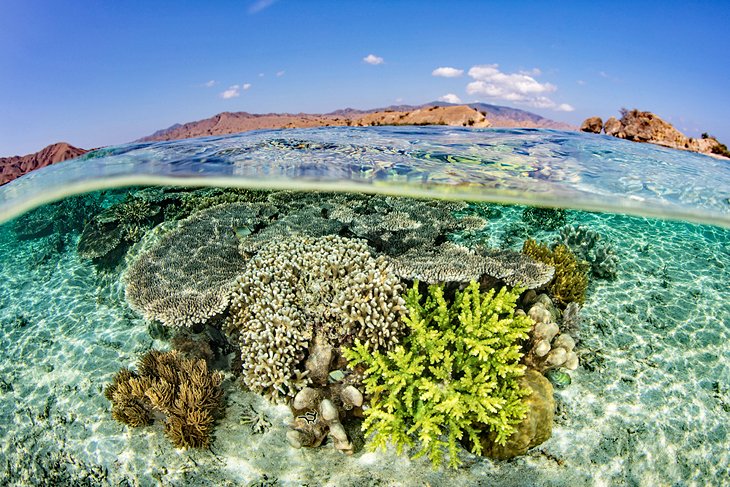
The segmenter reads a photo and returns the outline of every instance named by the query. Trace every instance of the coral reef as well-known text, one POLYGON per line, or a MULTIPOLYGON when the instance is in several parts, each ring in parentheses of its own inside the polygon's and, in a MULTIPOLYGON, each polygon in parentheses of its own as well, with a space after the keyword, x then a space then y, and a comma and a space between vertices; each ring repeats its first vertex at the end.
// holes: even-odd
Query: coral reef
POLYGON ((520 386, 518 380, 524 373, 525 367, 519 363, 522 356, 518 342, 525 339, 532 324, 529 318, 514 312, 519 290, 500 289, 480 294, 478 282, 472 281, 463 292, 456 292, 452 304, 446 301, 443 286, 431 285, 425 302, 416 282, 406 295, 408 314, 404 320, 410 331, 401 344, 387 353, 373 350, 368 344, 356 341, 355 346, 343 353, 353 368, 363 370, 365 391, 370 396, 370 408, 365 411, 364 431, 372 436, 370 445, 372 449, 383 448, 390 439, 399 453, 418 438, 421 447, 415 456, 428 455, 435 466, 442 462, 445 447, 449 454, 449 466, 456 468, 460 462, 457 453, 457 442, 468 439, 473 453, 481 453, 481 433, 494 432, 494 442, 504 445, 528 410, 523 398, 530 393, 520 386))
POLYGON ((531 227, 543 230, 554 230, 566 225, 568 220, 567 211, 563 209, 531 207, 526 207, 522 213, 522 221, 531 227))
POLYGON ((140 240, 147 230, 161 221, 160 207, 140 199, 129 197, 123 202, 113 205, 95 216, 85 225, 77 246, 78 253, 82 257, 94 260, 107 265, 112 265, 116 263, 131 244, 140 240))
POLYGON ((577 302, 573 302, 568 304, 563 312, 561 325, 560 328, 563 333, 568 333, 578 341, 580 337, 580 333, 582 321, 580 314, 582 308, 577 302))
POLYGON ((274 209, 265 203, 236 203, 228 205, 220 205, 196 213, 192 216, 179 222, 178 227, 164 235, 155 246, 137 256, 129 266, 123 278, 126 285, 125 292, 127 301, 147 319, 160 321, 167 326, 190 326, 207 322, 227 308, 233 289, 236 277, 244 267, 245 261, 238 251, 237 229, 253 227, 268 220, 274 209))
POLYGON ((311 342, 317 335, 337 346, 350 343, 354 337, 363 340, 375 349, 387 349, 397 340, 403 327, 400 319, 405 310, 398 278, 392 274, 387 261, 382 257, 374 258, 364 241, 334 236, 319 237, 291 236, 268 243, 248 262, 244 271, 235 281, 229 316, 226 326, 228 334, 238 338, 243 366, 243 381, 252 390, 275 400, 292 397, 311 381, 301 366, 311 342))
POLYGON ((472 249, 450 242, 446 242, 437 247, 429 249, 413 249, 398 257, 392 258, 394 273, 404 279, 417 280, 428 283, 449 282, 468 282, 486 276, 502 281, 511 286, 520 286, 531 289, 541 287, 553 278, 554 268, 517 252, 495 250, 478 247, 472 249))
POLYGON ((490 432, 480 438, 482 447, 482 454, 489 457, 499 459, 507 459, 524 454, 529 449, 540 444, 549 439, 552 433, 552 427, 555 408, 552 385, 543 375, 534 370, 528 369, 523 376, 518 379, 519 386, 531 393, 523 400, 527 408, 527 413, 522 421, 515 426, 515 432, 502 444, 496 441, 496 433, 490 432))
POLYGON ((160 413, 166 416, 165 433, 176 448, 203 448, 209 445, 215 416, 222 406, 222 375, 217 372, 210 373, 204 360, 194 360, 184 359, 177 351, 165 352, 152 350, 139 359, 137 373, 126 368, 120 370, 105 390, 105 395, 112 403, 112 418, 133 427, 145 426, 151 424, 155 413, 160 413))
POLYGON ((617 275, 618 259, 612 247, 608 244, 602 241, 600 235, 596 232, 582 225, 567 225, 560 229, 560 236, 555 245, 562 244, 570 248, 577 258, 585 261, 590 264, 591 275, 596 278, 611 279, 615 279, 617 275))
POLYGON ((64 235, 82 230, 89 215, 98 212, 100 208, 98 195, 89 194, 66 198, 58 202, 48 204, 27 212, 15 219, 13 223, 13 229, 19 240, 24 240, 38 238, 53 234, 64 235))
MULTIPOLYGON (((80 255, 93 260, 98 267, 102 268, 116 265, 122 258, 130 246, 141 239, 146 231, 164 221, 171 221, 183 219, 199 211, 221 204, 230 204, 238 202, 260 202, 266 200, 269 192, 230 188, 206 188, 200 189, 165 187, 147 187, 138 189, 133 192, 125 191, 127 196, 124 201, 118 202, 91 218, 85 226, 77 247, 80 255)), ((114 192, 110 192, 110 196, 114 197, 114 192)))
POLYGON ((528 309, 527 314, 535 324, 529 332, 529 341, 525 347, 527 351, 523 360, 528 367, 542 372, 563 367, 569 370, 575 370, 578 366, 578 357, 574 350, 575 346, 575 341, 573 337, 565 332, 561 333, 556 321, 557 312, 554 308, 550 299, 546 294, 540 294, 528 309))
POLYGON ((332 437, 334 448, 346 454, 352 454, 353 446, 348 438, 341 420, 345 418, 348 414, 362 416, 363 395, 353 384, 358 383, 358 376, 351 374, 335 378, 330 372, 331 366, 339 363, 344 368, 347 364, 322 335, 317 335, 311 344, 309 356, 305 363, 305 368, 311 383, 311 387, 305 387, 296 394, 290 406, 295 419, 291 424, 287 436, 289 443, 295 448, 319 446, 327 436, 332 437))
POLYGON ((554 277, 547 286, 554 303, 563 308, 571 302, 583 303, 588 285, 587 270, 583 262, 578 260, 567 246, 560 244, 555 246, 551 249, 546 245, 531 239, 524 242, 522 252, 536 260, 555 267, 554 277))

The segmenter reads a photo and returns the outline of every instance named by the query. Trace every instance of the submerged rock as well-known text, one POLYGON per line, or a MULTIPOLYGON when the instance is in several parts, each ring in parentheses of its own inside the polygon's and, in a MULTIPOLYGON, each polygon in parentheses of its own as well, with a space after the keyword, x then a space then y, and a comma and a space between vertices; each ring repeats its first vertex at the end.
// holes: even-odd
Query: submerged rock
POLYGON ((524 454, 531 448, 540 444, 549 439, 552 433, 552 426, 555 407, 555 401, 553 397, 553 388, 549 381, 536 370, 528 369, 523 377, 519 379, 521 387, 532 389, 532 393, 524 400, 529 408, 527 414, 521 423, 516 427, 517 431, 509 437, 504 445, 500 445, 494 442, 495 434, 491 433, 483 436, 481 442, 483 450, 483 455, 497 459, 507 459, 524 454))

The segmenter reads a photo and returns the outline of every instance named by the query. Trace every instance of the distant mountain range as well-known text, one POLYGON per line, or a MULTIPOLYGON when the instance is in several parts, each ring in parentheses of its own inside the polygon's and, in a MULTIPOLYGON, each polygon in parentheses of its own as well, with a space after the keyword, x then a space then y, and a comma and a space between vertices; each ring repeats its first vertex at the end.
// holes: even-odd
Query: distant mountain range
POLYGON ((18 156, 4 157, 0 158, 0 185, 4 184, 30 171, 58 162, 77 157, 89 151, 88 150, 75 147, 65 142, 60 142, 48 146, 38 152, 22 156, 18 156))
MULTIPOLYGON (((460 105, 443 102, 434 102, 421 105, 398 105, 368 110, 362 110, 347 108, 324 114, 291 114, 285 113, 253 114, 246 112, 224 112, 206 119, 182 124, 178 123, 140 139, 139 142, 183 139, 193 137, 228 134, 259 129, 298 128, 328 126, 391 125, 392 118, 384 115, 397 111, 410 124, 429 124, 434 122, 419 122, 419 115, 426 117, 426 109, 433 107, 444 108, 467 107, 483 114, 492 127, 512 127, 545 128, 568 130, 577 130, 577 127, 564 123, 551 120, 527 111, 509 107, 479 103, 460 105)), ((450 124, 447 116, 446 124, 450 124)))
MULTIPOLYGON (((259 129, 298 128, 329 126, 408 125, 412 124, 419 125, 441 124, 454 126, 547 128, 567 130, 578 130, 574 126, 548 119, 527 111, 509 107, 480 103, 460 105, 443 102, 433 102, 421 105, 398 105, 368 110, 360 110, 348 108, 324 114, 293 114, 283 113, 253 114, 245 112, 223 112, 206 119, 182 124, 178 123, 140 139, 139 142, 172 140, 203 136, 230 134, 259 129)), ((82 155, 88 151, 60 141, 33 154, 0 158, 0 186, 32 170, 82 155)))

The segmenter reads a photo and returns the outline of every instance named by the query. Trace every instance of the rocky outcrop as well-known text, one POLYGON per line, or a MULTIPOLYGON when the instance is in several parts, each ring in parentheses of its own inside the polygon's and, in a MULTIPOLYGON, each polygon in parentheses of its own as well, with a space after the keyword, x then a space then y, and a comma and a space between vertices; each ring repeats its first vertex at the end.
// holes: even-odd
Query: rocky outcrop
MULTIPOLYGON (((625 109, 621 111, 622 117, 619 121, 614 116, 607 120, 603 127, 605 134, 632 141, 650 143, 672 148, 716 155, 726 155, 727 148, 713 137, 703 133, 703 137, 699 139, 686 136, 670 124, 651 112, 625 109)), ((592 117, 585 120, 580 129, 587 132, 600 133, 595 129, 600 121, 600 117, 592 117)))
POLYGON ((361 126, 386 125, 439 125, 479 127, 490 127, 491 124, 482 113, 465 105, 434 107, 423 108, 412 111, 391 111, 368 114, 354 121, 353 125, 361 126))
POLYGON ((38 152, 22 156, 18 156, 4 157, 0 158, 0 185, 4 184, 33 170, 50 165, 54 163, 77 157, 89 151, 87 150, 78 148, 64 142, 60 142, 48 146, 38 152))
POLYGON ((591 117, 586 119, 580 126, 580 130, 584 132, 595 133, 597 134, 601 132, 603 127, 603 123, 601 118, 596 116, 597 117, 591 117))
POLYGON ((607 135, 616 136, 620 132, 621 128, 621 122, 614 117, 610 117, 604 124, 604 131, 607 135))

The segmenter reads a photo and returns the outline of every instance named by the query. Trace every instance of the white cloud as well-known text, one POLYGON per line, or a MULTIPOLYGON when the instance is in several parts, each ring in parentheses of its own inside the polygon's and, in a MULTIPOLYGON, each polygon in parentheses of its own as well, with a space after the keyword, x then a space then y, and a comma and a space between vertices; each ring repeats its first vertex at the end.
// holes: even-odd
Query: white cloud
POLYGON ((280 77, 284 76, 285 72, 284 70, 281 70, 276 72, 276 77, 280 77))
POLYGON ((260 12, 264 10, 274 4, 278 0, 256 0, 252 2, 248 9, 248 14, 255 14, 260 12))
POLYGON ((432 71, 432 76, 436 76, 450 78, 461 77, 459 76, 463 75, 464 70, 451 67, 440 67, 432 71))
POLYGON ((577 80, 577 84, 581 86, 583 86, 587 83, 583 80, 577 80))
POLYGON ((226 90, 221 93, 221 98, 225 99, 229 99, 234 98, 240 96, 240 86, 238 85, 233 85, 226 90))
POLYGON ((505 73, 499 70, 498 64, 490 64, 488 65, 477 65, 469 69, 468 74, 474 81, 468 83, 466 90, 469 95, 482 95, 492 98, 518 103, 537 108, 550 108, 561 111, 572 111, 573 107, 567 104, 558 104, 546 95, 556 91, 557 87, 550 83, 540 83, 533 77, 540 74, 540 70, 535 68, 529 72, 505 73))
POLYGON ((242 89, 245 91, 250 89, 252 85, 251 83, 245 83, 242 85, 242 89))
POLYGON ((381 57, 377 56, 373 54, 370 54, 363 58, 364 62, 372 65, 376 65, 383 64, 385 60, 381 57))
POLYGON ((555 109, 557 111, 573 112, 575 109, 572 105, 565 103, 561 103, 563 104, 559 104, 555 109))
POLYGON ((439 98, 439 101, 443 101, 449 103, 457 104, 461 104, 463 102, 462 101, 457 95, 452 93, 449 93, 439 98))
POLYGON ((214 80, 210 80, 205 83, 204 84, 205 87, 210 88, 216 85, 216 81, 214 80))
POLYGON ((542 71, 538 68, 534 68, 530 70, 522 70, 518 72, 520 74, 530 76, 538 76, 542 74, 542 71))
POLYGON ((262 72, 258 74, 259 77, 263 77, 266 75, 262 72))

